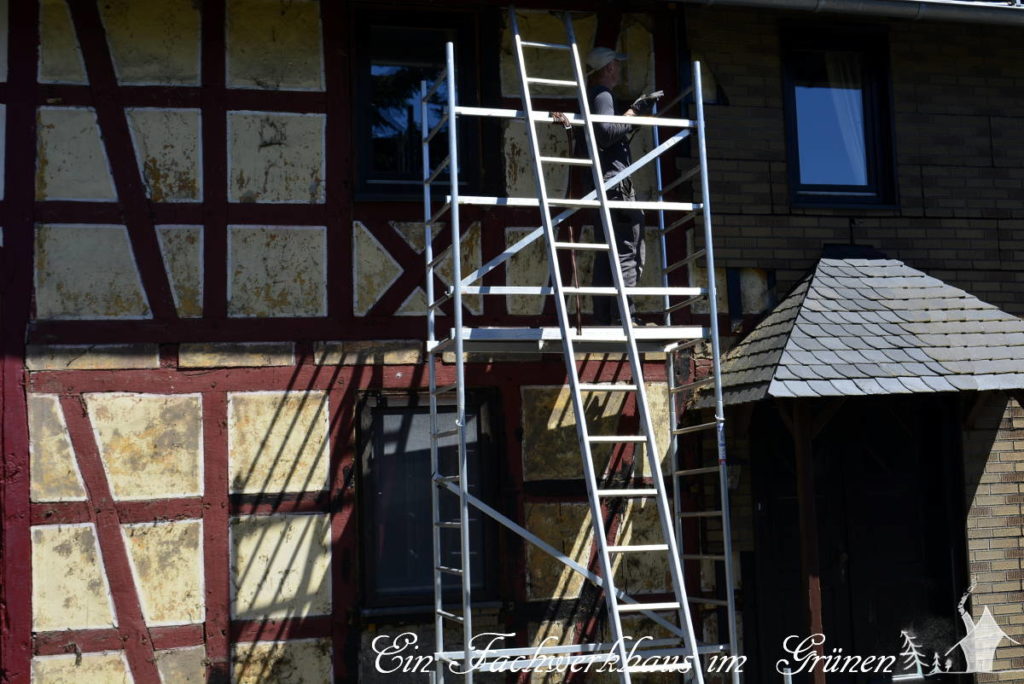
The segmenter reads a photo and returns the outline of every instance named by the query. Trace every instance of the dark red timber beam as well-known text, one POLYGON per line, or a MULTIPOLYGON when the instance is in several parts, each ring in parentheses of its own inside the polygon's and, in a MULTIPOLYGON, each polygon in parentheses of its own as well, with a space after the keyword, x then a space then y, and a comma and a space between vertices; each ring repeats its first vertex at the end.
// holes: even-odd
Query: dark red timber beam
POLYGON ((209 682, 228 682, 230 678, 230 553, 228 536, 229 522, 228 442, 227 424, 228 420, 227 393, 222 391, 203 393, 202 408, 204 471, 203 507, 203 544, 205 599, 205 616, 204 631, 209 682))
POLYGON ((2 470, 0 474, 0 506, 2 510, 0 529, 0 613, 0 679, 7 683, 26 683, 30 681, 31 635, 31 543, 29 523, 30 494, 29 477, 29 442, 25 388, 25 331, 31 314, 35 179, 36 115, 39 5, 36 0, 21 0, 8 3, 8 87, 6 91, 6 150, 4 173, 6 188, 6 210, 3 222, 3 247, 0 251, 0 380, 2 470))
POLYGON ((68 2, 90 83, 104 147, 109 161, 116 191, 123 210, 132 248, 149 305, 155 318, 172 321, 178 319, 167 272, 165 268, 131 137, 125 109, 121 102, 114 67, 96 2, 80 0, 68 2))
POLYGON ((160 682, 160 676, 155 662, 153 641, 145 622, 119 520, 92 427, 83 398, 79 396, 61 396, 60 401, 74 453, 86 489, 90 513, 94 522, 117 621, 117 630, 120 635, 133 679, 138 682, 160 682))
POLYGON ((225 34, 226 21, 224 0, 207 0, 201 4, 201 54, 202 104, 203 234, 203 318, 225 320, 227 313, 227 196, 228 183, 227 160, 227 126, 225 100, 226 57, 225 34))

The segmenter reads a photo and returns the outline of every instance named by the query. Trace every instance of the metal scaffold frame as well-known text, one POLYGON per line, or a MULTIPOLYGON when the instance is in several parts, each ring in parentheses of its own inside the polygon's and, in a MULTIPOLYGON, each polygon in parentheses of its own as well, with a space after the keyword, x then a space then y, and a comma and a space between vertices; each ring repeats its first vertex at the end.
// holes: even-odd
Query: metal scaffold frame
MULTIPOLYGON (((523 98, 522 111, 458 105, 453 43, 446 44, 445 70, 434 83, 421 83, 420 95, 429 377, 431 488, 435 644, 433 682, 443 682, 446 673, 455 673, 472 683, 475 671, 507 670, 510 657, 520 666, 617 663, 620 682, 629 683, 634 672, 666 671, 633 661, 669 663, 671 658, 692 668, 694 682, 704 684, 703 655, 738 654, 719 347, 719 336, 700 66, 695 62, 692 89, 697 119, 592 114, 570 14, 565 13, 566 44, 524 41, 520 34, 515 8, 509 8, 523 98), (575 414, 600 573, 591 571, 469 492, 465 365, 466 353, 535 353, 539 351, 563 354, 575 414), (483 650, 473 643, 470 509, 480 511, 603 589, 612 642, 483 650), (480 197, 460 194, 457 121, 464 116, 504 118, 526 124, 537 187, 537 197, 480 197), (644 376, 642 352, 665 352, 671 402, 668 456, 672 477, 672 504, 662 477, 654 476, 650 487, 602 487, 591 454, 591 444, 630 444, 645 455, 650 474, 662 472, 644 376), (462 275, 460 208, 464 205, 538 207, 543 224, 468 275, 462 275), (626 208, 656 211, 661 253, 661 287, 625 286, 612 229, 612 210, 626 208), (554 296, 559 327, 515 328, 475 328, 463 326, 463 297, 469 295, 554 296), (612 557, 630 553, 666 553, 674 601, 644 602, 615 586, 612 557), (685 397, 705 382, 679 384, 676 356, 710 340, 716 405, 714 422, 689 426, 680 423, 685 397), (664 544, 610 544, 601 507, 605 500, 654 500, 664 544), (653 148, 623 170, 605 179, 598 157, 594 123, 628 123, 653 130, 653 148), (590 434, 582 393, 630 393, 635 396, 641 435, 590 434), (482 278, 538 239, 543 239, 551 268, 548 283, 535 286, 481 285, 482 278), (558 252, 586 250, 611 260, 613 286, 587 287, 563 285, 558 252), (536 124, 554 121, 583 130, 590 159, 542 156, 536 124), (622 327, 572 327, 566 296, 614 296, 622 327), (544 178, 544 163, 590 167, 595 189, 579 199, 549 197, 544 178), (576 365, 576 353, 617 352, 627 359, 632 378, 624 382, 581 382, 576 365), (693 559, 724 563, 725 598, 687 596, 682 563, 693 559), (683 554, 684 520, 720 518, 723 536, 721 553, 683 554), (570 81, 527 76, 525 49, 568 52, 575 78, 570 81), (707 429, 716 431, 717 465, 684 469, 676 442, 681 435, 700 434, 707 429), (726 608, 728 642, 701 645, 696 638, 691 603, 726 608), (574 88, 581 113, 556 116, 533 109, 530 85, 574 88), (696 137, 699 156, 697 169, 664 186, 661 156, 692 134, 696 137), (597 210, 605 242, 559 241, 556 227, 584 207, 597 210), (606 191, 653 161, 658 192, 652 201, 609 199, 606 191), (719 509, 712 511, 683 510, 683 478, 718 476, 719 509), (695 216, 702 215, 704 248, 670 264, 665 235, 678 228, 696 233, 695 216), (643 650, 631 646, 620 616, 641 614, 674 636, 643 641, 643 650), (628 310, 630 297, 660 297, 664 326, 635 328, 628 310), (670 273, 704 258, 707 288, 670 286, 670 273), (710 326, 673 325, 673 313, 706 300, 710 326), (665 195, 697 175, 700 179, 700 203, 665 201, 665 195), (442 429, 438 409, 440 396, 455 393, 455 427, 442 429), (446 351, 454 356, 455 383, 439 387, 437 367, 446 351), (430 142, 447 128, 449 154, 435 166, 431 161, 430 142), (440 255, 433 254, 434 230, 448 220, 452 245, 440 255), (448 258, 452 285, 439 297, 434 285, 438 267, 448 258), (461 649, 446 649, 444 633, 450 623, 462 629, 461 649), (458 533, 458 564, 446 559, 443 536, 458 533), (458 499, 458 518, 442 520, 442 500, 446 495, 458 499), (459 601, 446 602, 444 576, 459 577, 459 601), (456 449, 456 472, 442 472, 441 448, 456 449), (438 335, 438 316, 450 306, 453 327, 446 334, 438 335), (431 126, 430 106, 443 90, 443 114, 431 126), (438 207, 431 188, 447 174, 447 192, 438 207), (666 225, 665 212, 682 213, 682 217, 666 225), (662 142, 660 128, 674 131, 662 142)), ((739 673, 732 670, 733 684, 739 684, 739 673)))

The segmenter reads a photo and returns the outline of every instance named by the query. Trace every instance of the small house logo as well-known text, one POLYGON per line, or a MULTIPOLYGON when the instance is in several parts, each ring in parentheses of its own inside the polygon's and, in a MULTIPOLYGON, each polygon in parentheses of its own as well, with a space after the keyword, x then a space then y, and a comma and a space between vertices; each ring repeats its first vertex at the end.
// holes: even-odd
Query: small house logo
POLYGON ((958 642, 948 651, 947 655, 955 649, 960 648, 964 656, 966 664, 966 672, 986 673, 993 672, 993 663, 996 650, 1004 639, 1019 645, 1016 641, 1007 635, 998 624, 986 605, 979 620, 974 621, 973 617, 965 608, 966 602, 974 587, 972 586, 963 596, 958 605, 958 610, 967 631, 965 637, 958 642))

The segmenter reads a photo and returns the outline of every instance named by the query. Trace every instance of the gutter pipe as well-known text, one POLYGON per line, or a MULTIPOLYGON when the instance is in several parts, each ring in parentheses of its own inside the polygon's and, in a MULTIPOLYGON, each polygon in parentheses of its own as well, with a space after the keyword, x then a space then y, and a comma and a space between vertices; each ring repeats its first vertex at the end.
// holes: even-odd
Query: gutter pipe
POLYGON ((926 20, 1008 26, 1024 26, 1024 3, 1020 0, 1004 3, 988 3, 959 0, 682 0, 687 4, 706 6, 737 6, 783 10, 800 10, 818 13, 828 13, 895 18, 913 21, 926 20))

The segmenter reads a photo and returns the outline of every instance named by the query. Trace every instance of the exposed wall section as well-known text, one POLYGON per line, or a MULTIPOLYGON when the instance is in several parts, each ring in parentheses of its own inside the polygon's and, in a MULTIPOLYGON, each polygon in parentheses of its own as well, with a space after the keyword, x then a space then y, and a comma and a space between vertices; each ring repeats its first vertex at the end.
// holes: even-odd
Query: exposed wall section
POLYGON ((322 316, 326 314, 327 302, 326 267, 326 229, 321 226, 263 226, 229 225, 229 249, 228 314, 234 317, 273 317, 322 316))
POLYGON ((119 83, 135 85, 199 85, 200 42, 199 37, 201 4, 188 0, 148 0, 142 3, 131 0, 104 0, 99 6, 117 76, 119 83))
POLYGON ((331 646, 329 641, 322 639, 312 639, 283 642, 268 642, 240 643, 235 645, 233 655, 233 682, 240 684, 258 684, 269 681, 286 682, 290 684, 308 684, 331 681, 331 646))
MULTIPOLYGON (((66 0, 40 0, 40 36, 38 78, 41 83, 87 84, 87 78, 79 44, 75 35, 66 0)), ((6 5, 1 9, 6 17, 6 5)))
POLYGON ((318 204, 325 202, 325 115, 270 112, 237 112, 228 113, 229 159, 229 202, 255 202, 318 204))
POLYGON ((205 594, 203 586, 202 522, 195 520, 190 521, 143 523, 121 526, 128 550, 134 580, 138 588, 142 611, 147 625, 156 626, 202 623, 205 616, 205 594))
POLYGON ((38 200, 114 201, 116 195, 107 157, 101 141, 96 114, 92 108, 78 107, 47 107, 39 107, 37 121, 38 126, 36 196, 38 200))
POLYGON ((33 565, 32 590, 33 631, 41 631, 109 627, 116 624, 107 576, 99 548, 95 526, 91 524, 39 526, 32 528, 32 553, 33 565))
POLYGON ((324 86, 319 2, 312 0, 227 0, 227 87, 254 88, 278 90, 322 90, 324 86))
POLYGON ((30 445, 31 500, 36 502, 51 501, 85 501, 86 493, 69 438, 65 419, 57 395, 31 394, 28 398, 30 445))
POLYGON ((144 179, 148 198, 154 202, 202 201, 202 191, 200 140, 200 111, 196 109, 174 109, 135 108, 126 110, 140 174, 144 179))
POLYGON ((89 224, 39 224, 36 229, 35 280, 36 317, 40 319, 134 319, 151 318, 151 312, 144 293, 125 226, 89 224))
POLYGON ((163 260, 168 273, 176 308, 179 316, 189 318, 202 316, 204 284, 203 279, 203 248, 205 227, 196 225, 157 225, 156 229, 163 260))

